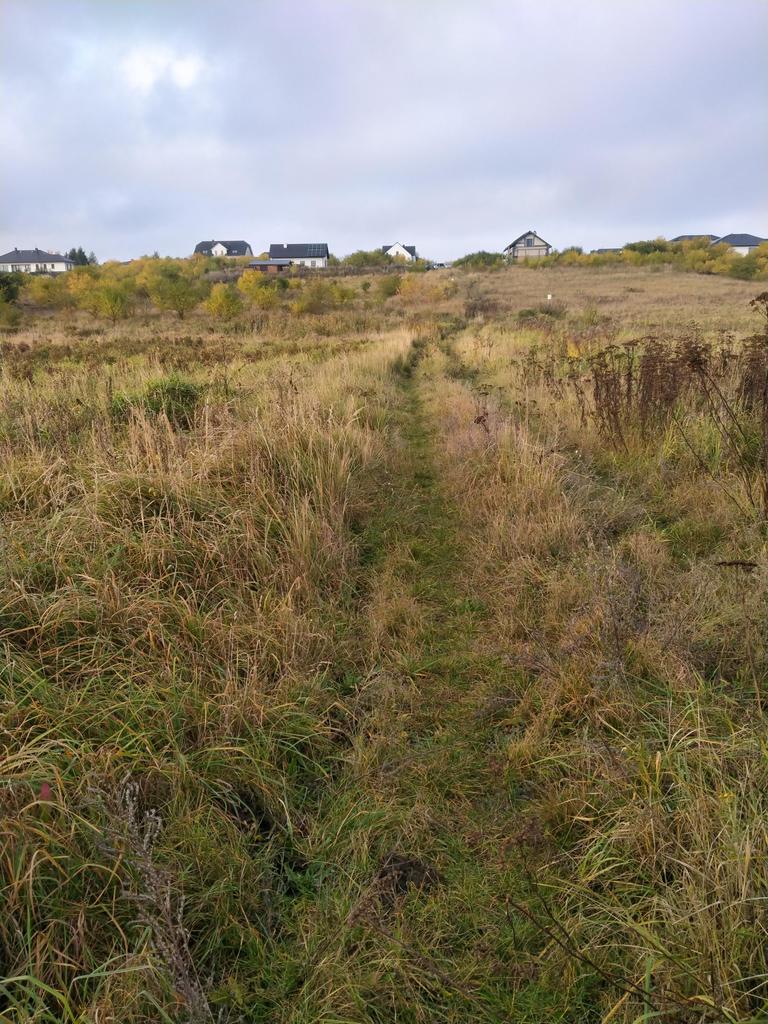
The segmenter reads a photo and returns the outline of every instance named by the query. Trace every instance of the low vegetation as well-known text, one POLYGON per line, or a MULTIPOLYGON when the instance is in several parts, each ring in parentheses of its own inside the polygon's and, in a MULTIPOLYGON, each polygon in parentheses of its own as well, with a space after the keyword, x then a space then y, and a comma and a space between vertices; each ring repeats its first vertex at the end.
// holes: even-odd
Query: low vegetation
MULTIPOLYGON (((631 242, 619 249, 584 253, 580 247, 572 246, 549 256, 515 263, 517 269, 540 270, 552 267, 601 267, 610 268, 633 267, 672 268, 700 273, 725 275, 742 280, 768 280, 768 242, 761 245, 747 256, 732 252, 727 244, 712 245, 709 237, 704 236, 675 243, 662 238, 652 240, 631 242)), ((498 270, 506 265, 503 254, 481 251, 457 259, 452 266, 471 270, 498 270)))
POLYGON ((139 269, 87 266, 4 299, 22 322, 0 330, 0 645, 0 892, 0 1016, 11 1023, 214 1022, 463 1024, 468 1021, 748 1024, 768 1015, 765 720, 768 475, 768 296, 750 282, 641 267, 544 266, 536 273, 467 271, 334 279, 209 281, 192 266, 147 260, 139 269), (127 319, 98 305, 121 294, 127 319))

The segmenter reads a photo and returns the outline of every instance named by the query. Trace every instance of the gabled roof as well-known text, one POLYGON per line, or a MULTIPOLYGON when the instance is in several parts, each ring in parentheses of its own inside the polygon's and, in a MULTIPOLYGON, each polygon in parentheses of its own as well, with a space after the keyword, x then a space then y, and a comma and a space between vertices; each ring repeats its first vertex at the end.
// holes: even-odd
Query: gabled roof
MULTIPOLYGON (((513 247, 523 240, 526 236, 531 235, 538 237, 537 233, 534 229, 530 229, 519 236, 506 247, 507 250, 513 247)), ((551 248, 551 246, 542 239, 541 240, 543 243, 551 248)))
POLYGON ((746 246, 754 247, 758 246, 768 240, 748 233, 734 233, 716 238, 713 242, 713 244, 725 243, 731 246, 748 247, 746 246))
POLYGON ((402 245, 403 250, 404 248, 415 260, 417 257, 416 249, 415 245, 406 245, 402 243, 394 243, 390 245, 384 245, 380 248, 383 253, 386 253, 392 248, 396 245, 402 245))
POLYGON ((53 253, 36 248, 29 250, 21 250, 15 249, 0 256, 0 262, 20 262, 26 263, 37 262, 73 262, 70 258, 58 253, 53 253))
POLYGON ((269 259, 281 258, 296 259, 319 258, 327 258, 329 254, 328 243, 272 243, 269 249, 269 259))
POLYGON ((713 242, 719 236, 709 233, 699 233, 697 234, 684 234, 676 236, 669 241, 676 242, 691 241, 700 238, 706 238, 713 242))
POLYGON ((211 250, 216 244, 220 244, 226 247, 228 256, 239 256, 248 255, 249 243, 243 240, 215 240, 203 241, 197 244, 194 251, 197 254, 210 254, 211 250))

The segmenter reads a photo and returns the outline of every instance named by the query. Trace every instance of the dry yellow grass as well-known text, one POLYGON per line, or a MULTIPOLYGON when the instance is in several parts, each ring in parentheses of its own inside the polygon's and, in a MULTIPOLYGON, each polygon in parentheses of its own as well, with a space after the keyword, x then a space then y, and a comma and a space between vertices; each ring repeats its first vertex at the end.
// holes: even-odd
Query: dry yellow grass
POLYGON ((764 729, 766 557, 759 408, 740 399, 746 336, 760 327, 744 282, 652 271, 511 270, 483 276, 431 273, 385 301, 360 290, 342 311, 302 316, 278 309, 254 327, 215 328, 200 314, 181 324, 159 316, 106 329, 82 319, 40 319, 3 339, 0 379, 0 687, 1 1017, 10 1022, 246 1021, 323 1022, 673 1021, 748 1024, 767 1012, 764 729), (595 387, 610 351, 625 392, 629 362, 646 397, 602 409, 595 387), (681 358, 666 363, 651 346, 621 347, 652 333, 681 358), (658 369, 686 377, 674 392, 647 383, 658 369), (535 311, 549 291, 565 308, 535 311))
POLYGON ((539 269, 514 268, 484 275, 466 275, 469 280, 475 279, 482 292, 497 300, 503 310, 514 312, 546 301, 549 293, 555 302, 563 302, 573 314, 591 308, 611 318, 621 330, 638 333, 654 330, 677 329, 694 321, 710 332, 726 331, 740 335, 754 330, 754 319, 748 310, 748 301, 761 289, 759 283, 740 281, 724 277, 687 274, 672 269, 620 268, 589 269, 585 268, 552 267, 539 269))

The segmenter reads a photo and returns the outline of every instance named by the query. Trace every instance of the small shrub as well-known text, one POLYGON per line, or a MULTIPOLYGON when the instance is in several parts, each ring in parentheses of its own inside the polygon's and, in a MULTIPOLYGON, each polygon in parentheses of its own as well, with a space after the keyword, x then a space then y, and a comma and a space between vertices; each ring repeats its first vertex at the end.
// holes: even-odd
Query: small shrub
POLYGON ((182 429, 188 429, 193 425, 195 413, 202 401, 204 394, 204 388, 177 374, 172 375, 149 383, 142 393, 135 395, 118 394, 112 399, 111 410, 113 417, 117 419, 126 419, 132 409, 141 410, 152 415, 164 414, 173 426, 182 429))
POLYGON ((23 285, 23 275, 20 273, 15 273, 2 272, 0 275, 0 300, 10 303, 15 302, 23 285))
POLYGON ((756 258, 752 253, 744 256, 738 256, 733 259, 728 271, 728 276, 742 280, 751 280, 756 277, 760 269, 756 258))
POLYGON ((470 270, 496 270, 505 266, 505 260, 503 255, 497 252, 480 251, 468 254, 454 261, 453 266, 457 268, 462 268, 470 270))
POLYGON ((344 306, 354 295, 353 291, 336 283, 319 280, 313 280, 306 285, 301 295, 292 306, 295 313, 321 313, 344 306))
POLYGON ((398 294, 400 290, 402 282, 402 277, 396 273, 391 275, 385 275, 376 282, 376 289, 377 293, 383 300, 394 296, 398 294))
POLYGON ((214 319, 222 321, 231 321, 241 314, 243 307, 243 302, 240 294, 233 286, 222 283, 218 283, 213 286, 210 296, 204 304, 205 308, 214 319))
POLYGON ((18 326, 21 320, 21 314, 17 307, 7 300, 0 298, 0 328, 14 328, 18 326))
POLYGON ((600 312, 595 305, 591 304, 586 306, 578 313, 572 317, 572 322, 578 326, 584 328, 601 326, 611 320, 607 315, 600 312))
POLYGON ((545 302, 533 307, 524 308, 518 311, 517 318, 521 322, 534 320, 542 318, 558 319, 562 319, 565 315, 567 311, 567 305, 561 302, 545 302))

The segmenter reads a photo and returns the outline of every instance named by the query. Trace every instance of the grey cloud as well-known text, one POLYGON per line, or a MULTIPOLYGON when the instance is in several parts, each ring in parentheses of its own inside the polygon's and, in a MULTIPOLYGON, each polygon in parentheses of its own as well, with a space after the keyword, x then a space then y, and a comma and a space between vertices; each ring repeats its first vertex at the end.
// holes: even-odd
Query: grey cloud
POLYGON ((0 89, 15 100, 4 110, 0 146, 12 158, 3 167, 0 244, 82 244, 105 257, 123 258, 149 251, 184 254, 203 236, 245 236, 259 249, 272 240, 324 239, 338 254, 398 237, 439 258, 478 248, 497 248, 531 225, 557 246, 618 244, 632 237, 697 230, 768 232, 766 192, 768 64, 763 57, 768 7, 762 0, 578 0, 420 0, 298 0, 286 5, 246 2, 73 0, 64 7, 52 0, 3 0, 0 89), (159 51, 190 71, 153 73, 159 51), (132 56, 139 62, 132 80, 125 67, 132 56), (144 68, 152 82, 137 88, 144 68))

